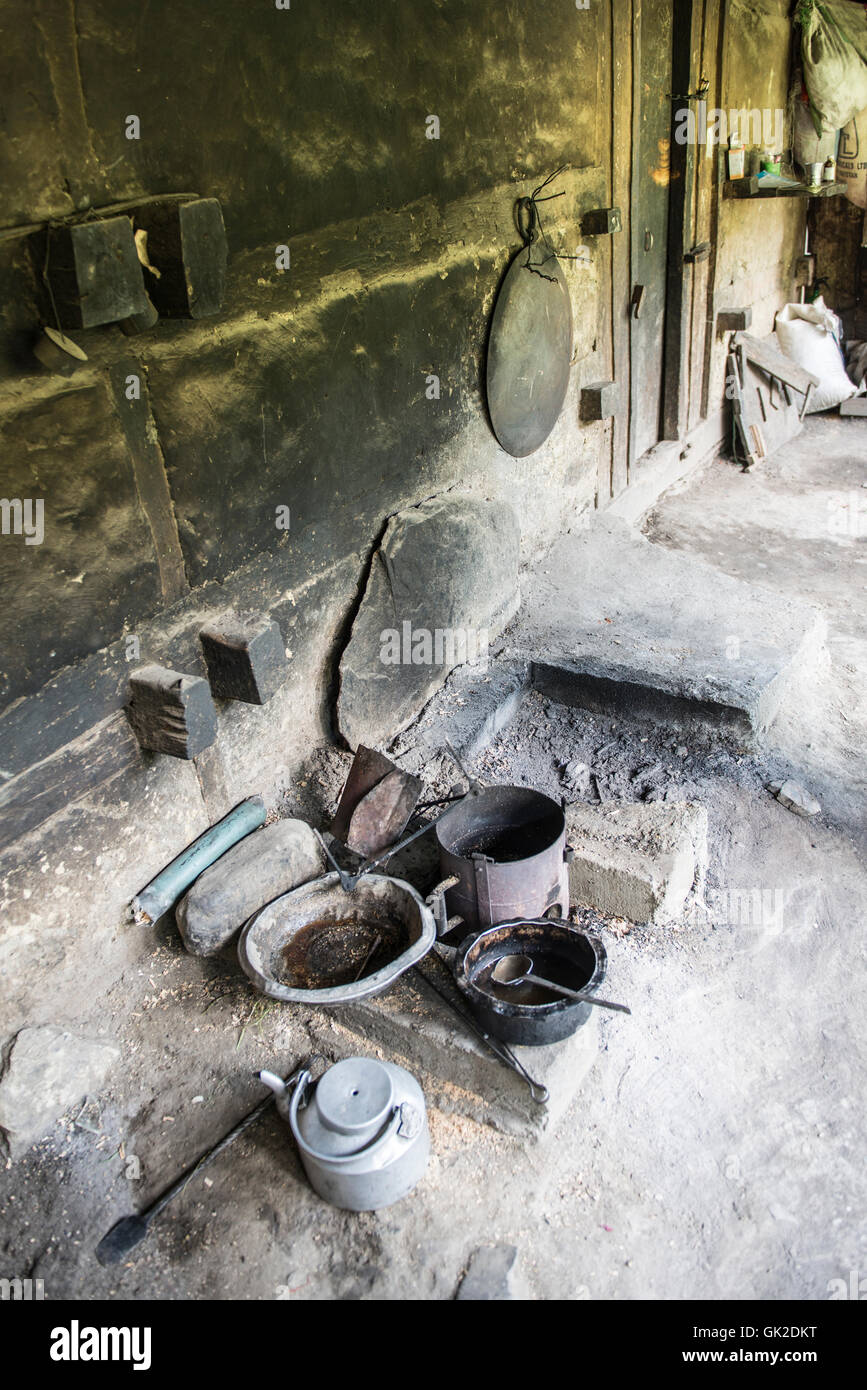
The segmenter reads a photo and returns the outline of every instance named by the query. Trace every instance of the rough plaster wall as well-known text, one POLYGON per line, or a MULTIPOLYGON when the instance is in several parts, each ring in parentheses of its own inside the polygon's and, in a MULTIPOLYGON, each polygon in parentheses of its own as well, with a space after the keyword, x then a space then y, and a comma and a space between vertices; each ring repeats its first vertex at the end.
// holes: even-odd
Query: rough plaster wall
MULTIPOLYGON (((761 337, 773 331, 775 313, 795 295, 795 260, 803 253, 807 201, 799 199, 720 200, 714 312, 732 307, 751 306, 753 311, 752 333, 761 337)), ((792 28, 787 0, 735 0, 726 8, 721 109, 786 111, 789 82, 789 65, 792 28)), ((710 400, 720 399, 724 390, 725 343, 717 339, 711 362, 710 400)), ((784 146, 792 142, 788 125, 784 120, 784 146)), ((724 163, 724 150, 719 149, 718 158, 724 163)))

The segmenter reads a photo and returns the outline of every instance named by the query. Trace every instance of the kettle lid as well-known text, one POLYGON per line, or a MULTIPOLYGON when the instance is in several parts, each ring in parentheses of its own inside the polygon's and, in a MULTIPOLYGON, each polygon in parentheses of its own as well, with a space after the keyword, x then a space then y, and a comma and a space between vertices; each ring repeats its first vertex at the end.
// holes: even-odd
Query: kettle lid
POLYGON ((385 1122, 393 1107, 393 1082, 388 1069, 374 1058, 352 1057, 336 1063, 318 1081, 315 1092, 315 1105, 319 1120, 328 1129, 339 1134, 360 1136, 385 1122))

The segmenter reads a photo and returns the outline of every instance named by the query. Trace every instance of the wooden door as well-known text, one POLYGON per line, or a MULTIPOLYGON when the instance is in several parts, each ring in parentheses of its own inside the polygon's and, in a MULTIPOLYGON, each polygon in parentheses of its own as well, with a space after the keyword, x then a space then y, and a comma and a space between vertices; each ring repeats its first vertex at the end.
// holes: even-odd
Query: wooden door
POLYGON ((662 438, 667 252, 669 204, 672 68, 672 0, 634 0, 633 57, 632 192, 630 258, 632 306, 630 313, 630 465, 662 438))

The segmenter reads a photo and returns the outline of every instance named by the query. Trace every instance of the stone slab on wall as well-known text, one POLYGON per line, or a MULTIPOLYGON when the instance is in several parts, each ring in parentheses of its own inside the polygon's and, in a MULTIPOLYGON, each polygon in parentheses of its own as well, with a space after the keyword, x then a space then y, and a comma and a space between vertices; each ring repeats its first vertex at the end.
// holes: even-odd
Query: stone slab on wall
POLYGON ((476 501, 465 496, 433 499, 392 517, 373 559, 367 586, 340 664, 339 729, 349 746, 384 746, 417 715, 456 664, 486 662, 488 645, 500 634, 519 606, 518 579, 519 524, 508 504, 476 501))

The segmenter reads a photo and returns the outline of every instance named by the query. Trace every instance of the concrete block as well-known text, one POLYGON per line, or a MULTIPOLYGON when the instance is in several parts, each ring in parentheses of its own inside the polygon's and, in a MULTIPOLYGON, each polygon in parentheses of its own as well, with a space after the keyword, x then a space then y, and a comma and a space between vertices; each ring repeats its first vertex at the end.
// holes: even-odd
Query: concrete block
POLYGON ((561 538, 530 577, 522 612, 510 635, 515 655, 532 658, 532 684, 551 698, 587 707, 642 709, 661 718, 695 721, 732 729, 741 737, 760 736, 791 692, 793 699, 818 668, 828 624, 819 610, 774 591, 729 576, 690 555, 652 543, 617 517, 596 517, 586 529, 561 538))
POLYGON ((567 843, 574 851, 569 864, 570 898, 609 916, 622 917, 634 922, 672 923, 680 916, 695 883, 702 882, 707 866, 707 809, 696 803, 663 802, 629 803, 605 802, 597 806, 577 802, 566 809, 567 843))
POLYGON ((128 717, 140 746, 144 749, 187 759, 192 759, 215 741, 217 732, 217 715, 206 680, 154 665, 139 669, 130 676, 130 702, 127 708, 128 717))
POLYGON ((278 625, 266 615, 244 618, 232 612, 219 622, 208 625, 199 634, 207 668, 211 692, 215 698, 235 700, 260 705, 271 699, 287 677, 288 667, 284 641, 278 625))
POLYGON ((5 1134, 11 1157, 18 1158, 47 1133, 65 1111, 102 1086, 111 1067, 120 1057, 120 1050, 108 1042, 76 1037, 55 1024, 24 1028, 15 1036, 0 1086, 0 1128, 5 1134))
POLYGON ((821 809, 820 803, 816 800, 796 781, 790 779, 775 787, 774 791, 777 798, 785 807, 801 817, 809 818, 819 813, 821 809))
POLYGON ((185 946, 194 954, 205 956, 213 954, 226 944, 257 909, 282 894, 322 873, 326 866, 324 853, 311 828, 299 819, 278 820, 243 838, 201 874, 176 906, 176 921, 185 946))

